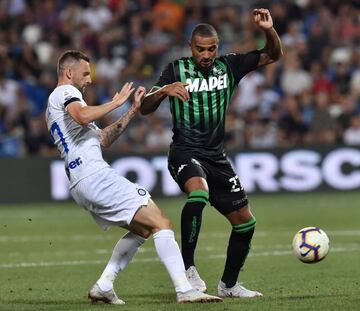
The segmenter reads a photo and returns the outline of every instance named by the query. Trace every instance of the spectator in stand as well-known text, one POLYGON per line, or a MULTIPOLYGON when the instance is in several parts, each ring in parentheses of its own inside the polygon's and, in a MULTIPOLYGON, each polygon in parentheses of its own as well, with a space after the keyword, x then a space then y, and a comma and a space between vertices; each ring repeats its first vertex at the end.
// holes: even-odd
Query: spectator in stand
POLYGON ((85 9, 83 13, 83 21, 90 27, 91 31, 95 32, 99 32, 103 30, 110 22, 112 17, 112 15, 109 9, 106 5, 104 5, 102 1, 98 0, 91 0, 90 2, 90 6, 85 9))
POLYGON ((334 144, 336 141, 336 132, 337 126, 336 121, 331 115, 329 111, 329 96, 325 93, 318 93, 315 97, 315 108, 312 120, 311 119, 310 127, 311 135, 310 142, 317 144, 334 144))
POLYGON ((281 81, 281 86, 285 94, 290 95, 298 95, 305 91, 310 90, 312 85, 312 78, 309 72, 305 71, 301 66, 301 64, 297 54, 293 50, 286 55, 284 62, 284 70, 282 74, 281 81))
POLYGON ((171 128, 165 127, 159 118, 155 117, 151 120, 151 126, 152 130, 147 136, 146 140, 146 144, 147 150, 151 152, 158 153, 163 151, 167 149, 170 144, 172 140, 172 133, 171 128))
POLYGON ((279 144, 282 146, 290 147, 298 144, 302 144, 305 136, 307 132, 306 126, 304 122, 303 116, 300 110, 300 106, 296 98, 292 96, 287 96, 283 99, 282 106, 281 116, 279 118, 279 144))
MULTIPOLYGON (((41 116, 47 98, 56 78, 56 69, 53 61, 65 50, 74 48, 86 51, 94 61, 93 66, 94 93, 98 102, 107 101, 122 82, 128 79, 149 88, 164 66, 169 61, 186 55, 189 32, 196 23, 213 23, 223 39, 218 54, 249 51, 263 46, 263 37, 252 25, 248 7, 257 6, 260 1, 199 1, 149 0, 131 1, 127 0, 55 1, 50 0, 34 1, 17 0, 13 1, 2 1, 0 7, 0 55, 2 77, 0 83, 0 105, 8 107, 2 113, 2 141, 12 142, 3 154, 16 156, 28 153, 23 133, 33 116, 41 116), (19 97, 22 91, 25 95, 25 100, 19 97)), ((257 73, 262 79, 252 77, 256 81, 242 81, 245 91, 234 95, 230 109, 237 108, 233 127, 229 126, 229 140, 234 142, 234 148, 243 144, 250 148, 247 128, 259 125, 259 119, 269 119, 270 124, 278 124, 280 133, 277 146, 291 146, 297 143, 311 144, 323 142, 312 138, 316 136, 310 124, 314 123, 315 99, 319 93, 327 93, 329 114, 340 124, 335 131, 336 142, 343 143, 344 133, 350 126, 352 115, 360 115, 360 57, 357 48, 359 41, 359 22, 360 9, 355 1, 344 1, 340 0, 322 1, 268 0, 266 4, 272 13, 274 23, 285 47, 283 61, 267 66, 257 73), (255 107, 259 116, 250 119, 247 114, 252 114, 250 107, 255 107), (294 108, 281 107, 283 102, 294 102, 294 108), (243 131, 236 120, 246 124, 243 131), (253 88, 251 92, 246 91, 247 87, 253 88), (283 128, 291 128, 289 133, 283 128)), ((147 134, 134 139, 134 144, 128 148, 125 141, 111 151, 120 149, 125 152, 145 151, 146 135, 156 135, 153 128, 145 125, 143 130, 147 134)), ((170 119, 164 108, 153 113, 163 127, 167 127, 170 119)), ((137 126, 135 121, 124 137, 131 133, 131 128, 137 126)), ((105 127, 110 119, 101 121, 105 127)))
POLYGON ((152 11, 153 15, 153 23, 157 29, 160 29, 168 32, 175 33, 181 30, 184 20, 184 15, 185 11, 183 6, 171 0, 159 0, 153 7, 152 11))
POLYGON ((5 107, 6 113, 5 118, 5 122, 10 123, 16 118, 16 104, 18 100, 18 91, 20 86, 18 82, 15 80, 6 78, 4 70, 4 68, 0 68, 0 99, 1 105, 5 107))
POLYGON ((343 140, 344 138, 344 143, 348 145, 356 145, 360 146, 360 116, 358 113, 357 115, 353 115, 350 120, 350 127, 347 128, 344 133, 343 140))
POLYGON ((256 71, 253 71, 248 74, 240 81, 239 86, 233 99, 232 105, 234 105, 233 109, 240 115, 245 112, 253 108, 257 108, 261 100, 262 92, 260 92, 261 88, 265 81, 263 74, 256 71))

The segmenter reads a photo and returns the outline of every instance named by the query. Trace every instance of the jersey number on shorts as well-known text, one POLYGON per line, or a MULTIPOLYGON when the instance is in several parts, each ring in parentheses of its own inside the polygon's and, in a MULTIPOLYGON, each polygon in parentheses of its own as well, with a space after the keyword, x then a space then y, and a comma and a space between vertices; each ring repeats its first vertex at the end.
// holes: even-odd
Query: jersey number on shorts
POLYGON ((232 185, 232 187, 230 191, 231 192, 237 192, 241 191, 241 187, 238 176, 235 176, 231 178, 230 177, 229 181, 232 185))
POLYGON ((54 122, 51 127, 50 132, 50 134, 54 142, 55 142, 54 134, 56 131, 62 144, 64 148, 65 153, 68 153, 69 151, 68 146, 66 142, 62 132, 59 126, 56 122, 54 122))

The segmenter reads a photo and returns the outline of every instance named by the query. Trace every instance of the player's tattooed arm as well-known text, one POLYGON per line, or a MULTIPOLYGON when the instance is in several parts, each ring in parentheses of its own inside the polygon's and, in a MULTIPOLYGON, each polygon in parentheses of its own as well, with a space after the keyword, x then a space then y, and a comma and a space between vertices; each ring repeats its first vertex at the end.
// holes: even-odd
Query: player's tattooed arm
POLYGON ((281 41, 276 31, 273 27, 273 22, 269 10, 265 9, 254 9, 253 12, 254 20, 258 27, 262 29, 265 33, 266 39, 266 44, 264 48, 260 52, 260 59, 258 65, 258 67, 266 65, 274 62, 281 58, 283 54, 281 43, 281 41))
POLYGON ((101 146, 106 148, 112 145, 112 144, 124 131, 131 120, 138 112, 140 108, 141 101, 146 91, 145 88, 140 86, 137 89, 134 94, 134 98, 133 103, 129 110, 122 116, 116 121, 102 130, 101 129, 100 136, 100 140, 101 146))

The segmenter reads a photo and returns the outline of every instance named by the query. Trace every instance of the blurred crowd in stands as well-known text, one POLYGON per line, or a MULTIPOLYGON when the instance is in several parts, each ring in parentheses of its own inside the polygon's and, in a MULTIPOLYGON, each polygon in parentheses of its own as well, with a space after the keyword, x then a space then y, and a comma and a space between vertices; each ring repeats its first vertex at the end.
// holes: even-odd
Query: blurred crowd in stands
MULTIPOLYGON (((219 54, 234 52, 244 52, 264 47, 265 38, 263 32, 257 29, 253 22, 251 11, 254 7, 264 7, 269 9, 283 45, 284 57, 276 63, 250 73, 241 81, 228 110, 226 143, 228 151, 249 148, 265 148, 340 144, 360 146, 360 10, 358 1, 330 0, 235 1, 227 0, 88 0, 0 0, 0 157, 18 157, 32 155, 52 156, 57 154, 48 134, 44 120, 47 97, 56 85, 56 62, 59 55, 67 49, 79 49, 87 53, 92 60, 92 86, 88 88, 85 98, 88 105, 98 105, 111 99, 114 93, 127 81, 150 88, 168 62, 180 57, 189 56, 188 40, 193 26, 201 22, 211 23, 217 30, 220 38, 219 54)), ((156 112, 150 116, 136 118, 110 151, 119 153, 137 153, 166 152, 172 136, 171 120, 168 103, 164 101, 156 112)), ((128 105, 124 106, 101 120, 99 127, 105 126, 120 116, 128 105)))

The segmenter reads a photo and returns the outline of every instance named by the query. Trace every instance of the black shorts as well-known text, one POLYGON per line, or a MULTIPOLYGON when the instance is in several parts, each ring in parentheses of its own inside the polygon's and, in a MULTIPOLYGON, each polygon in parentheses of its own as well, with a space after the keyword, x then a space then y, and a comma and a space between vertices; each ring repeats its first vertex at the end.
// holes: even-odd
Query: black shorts
POLYGON ((209 189, 209 198, 210 204, 216 208, 221 213, 225 215, 233 211, 240 209, 248 204, 248 200, 245 192, 236 173, 234 171, 230 163, 225 154, 214 157, 214 156, 208 158, 188 150, 173 148, 170 149, 168 160, 168 170, 183 192, 186 181, 192 177, 203 177, 207 182, 209 189))

